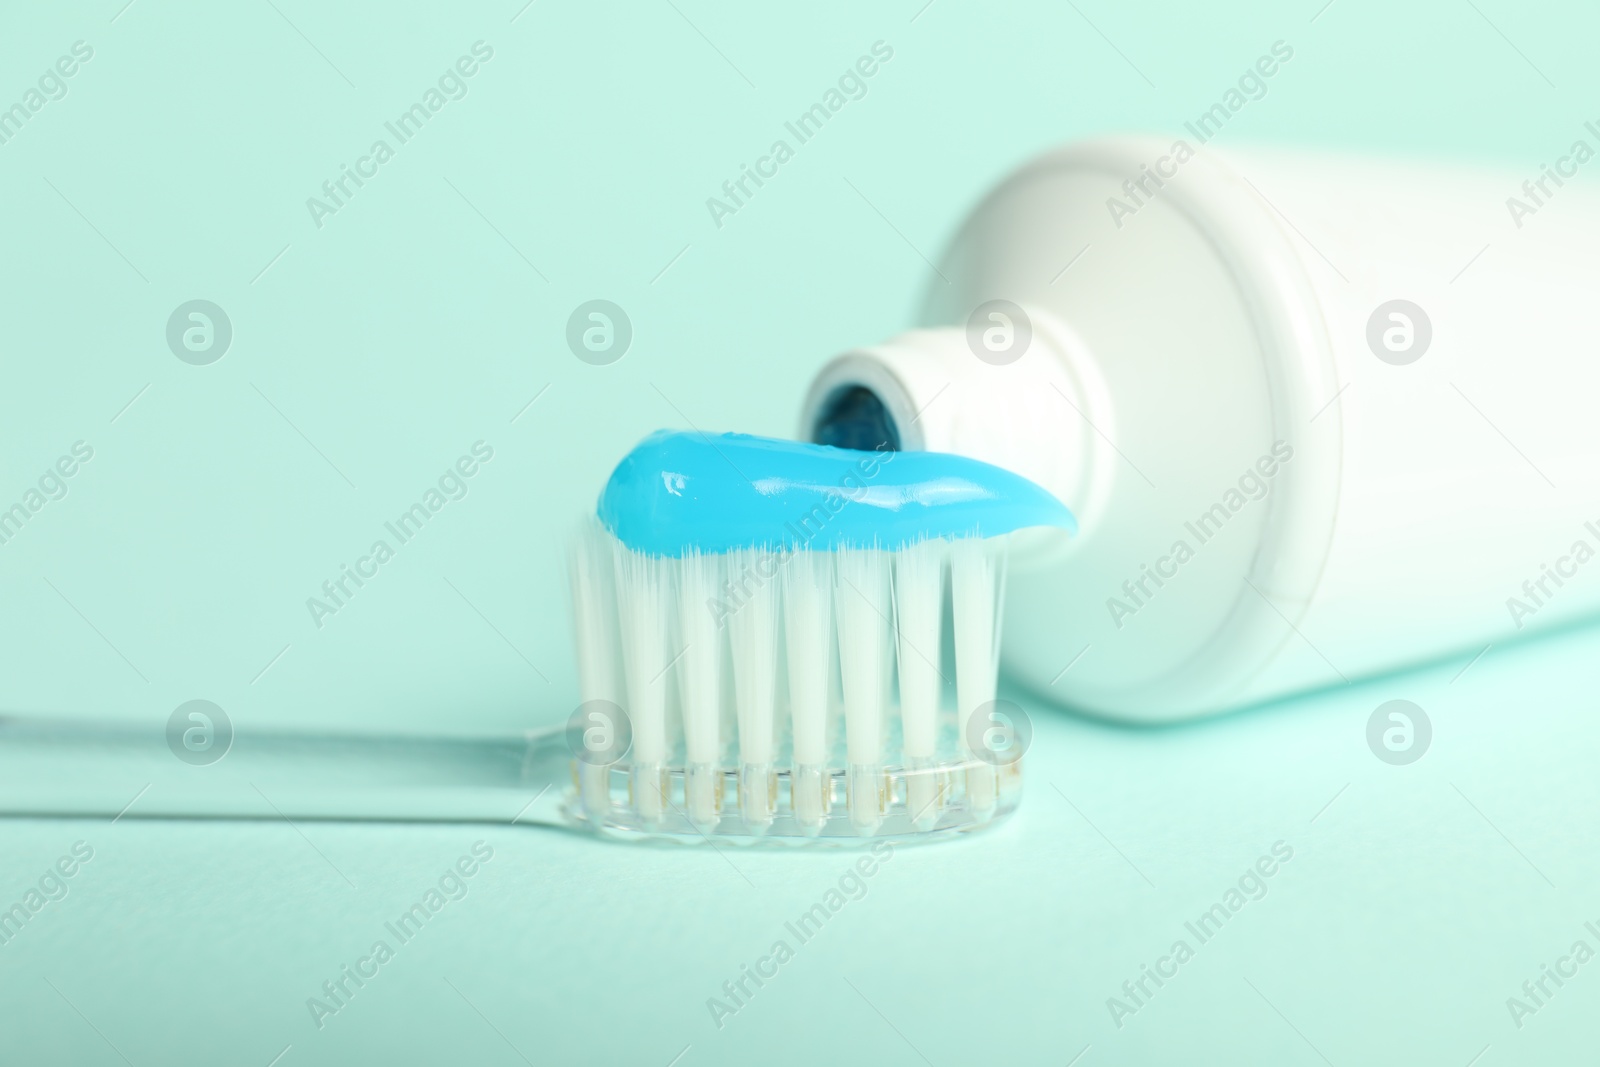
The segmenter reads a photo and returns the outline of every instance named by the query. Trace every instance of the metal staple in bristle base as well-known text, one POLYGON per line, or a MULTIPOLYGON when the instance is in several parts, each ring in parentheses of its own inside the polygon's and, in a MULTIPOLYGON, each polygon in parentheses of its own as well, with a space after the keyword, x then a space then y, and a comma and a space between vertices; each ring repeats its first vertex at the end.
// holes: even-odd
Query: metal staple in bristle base
MULTIPOLYGON (((633 801, 639 776, 625 764, 593 768, 607 775, 608 789, 601 807, 589 808, 577 790, 567 800, 567 814, 574 823, 607 836, 635 839, 644 836, 678 839, 686 844, 711 839, 737 844, 775 843, 791 838, 841 845, 880 839, 922 840, 979 830, 998 822, 1015 809, 1021 794, 1021 769, 1016 763, 998 769, 981 761, 960 765, 942 763, 917 770, 862 768, 825 774, 814 768, 775 770, 763 775, 770 818, 752 821, 745 816, 745 781, 758 782, 720 768, 715 772, 720 791, 714 800, 715 818, 708 821, 690 816, 690 774, 685 768, 665 767, 659 811, 641 810, 633 801), (994 783, 993 802, 977 808, 968 800, 968 783, 978 781, 982 790, 994 783), (871 811, 876 817, 863 825, 861 811, 871 811), (856 804, 849 803, 852 791, 858 791, 856 804), (912 797, 920 798, 922 807, 913 806, 912 797)), ((583 765, 578 766, 577 779, 584 778, 583 765)))

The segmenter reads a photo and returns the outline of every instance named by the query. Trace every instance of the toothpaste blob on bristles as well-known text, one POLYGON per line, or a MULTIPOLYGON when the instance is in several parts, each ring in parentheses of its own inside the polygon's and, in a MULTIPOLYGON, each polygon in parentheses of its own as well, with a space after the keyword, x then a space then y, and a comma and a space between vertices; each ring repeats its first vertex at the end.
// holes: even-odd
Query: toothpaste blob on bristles
MULTIPOLYGON (((645 439, 616 467, 572 555, 573 598, 582 706, 620 710, 629 748, 579 756, 575 818, 593 829, 685 837, 867 837, 977 828, 1014 808, 1020 787, 1019 753, 984 750, 994 723, 975 718, 994 708, 1005 535, 1035 526, 1075 533, 1076 521, 1062 502, 1024 477, 969 458, 935 453, 865 452, 742 435, 660 432, 645 439)), ((615 731, 600 729, 590 735, 615 746, 615 731)))
POLYGON ((844 547, 898 549, 930 538, 993 537, 1027 527, 1049 526, 1075 533, 1078 524, 1066 506, 1038 485, 1009 471, 962 456, 927 452, 860 451, 738 434, 707 435, 660 430, 646 438, 616 467, 599 501, 598 518, 616 538, 636 552, 676 558, 689 551, 721 553, 740 548, 804 548, 831 551, 844 547))

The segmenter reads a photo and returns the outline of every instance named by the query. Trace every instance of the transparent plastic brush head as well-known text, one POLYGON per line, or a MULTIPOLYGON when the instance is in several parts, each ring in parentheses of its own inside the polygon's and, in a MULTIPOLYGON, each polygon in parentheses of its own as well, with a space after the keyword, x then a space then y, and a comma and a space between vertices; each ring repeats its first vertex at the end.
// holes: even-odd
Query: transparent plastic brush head
POLYGON ((952 710, 939 716, 936 754, 911 760, 904 758, 897 729, 891 729, 882 764, 850 764, 844 743, 837 744, 828 763, 797 763, 786 745, 782 761, 750 765, 733 759, 690 763, 680 745, 669 760, 644 763, 617 749, 629 745, 628 714, 612 702, 597 699, 581 705, 566 733, 572 753, 570 786, 561 813, 575 827, 626 840, 661 838, 685 842, 853 844, 887 838, 905 841, 936 839, 990 827, 1014 811, 1022 796, 1022 754, 1031 735, 1025 711, 1007 700, 990 701, 962 722, 952 710))

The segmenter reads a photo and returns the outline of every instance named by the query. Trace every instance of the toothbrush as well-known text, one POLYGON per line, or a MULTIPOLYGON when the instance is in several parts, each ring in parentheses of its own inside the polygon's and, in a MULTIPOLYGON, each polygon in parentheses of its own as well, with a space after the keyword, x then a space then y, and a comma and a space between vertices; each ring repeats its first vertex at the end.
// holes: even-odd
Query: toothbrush
POLYGON ((0 815, 379 821, 478 821, 551 825, 633 840, 847 842, 880 837, 925 838, 982 828, 1013 810, 1020 797, 1020 765, 987 752, 971 721, 995 699, 997 623, 1006 541, 1026 527, 1074 531, 1075 519, 1055 498, 1021 477, 967 458, 929 453, 875 453, 749 437, 662 433, 647 438, 619 464, 569 558, 581 703, 565 725, 499 737, 370 736, 223 729, 211 754, 180 753, 173 731, 121 722, 0 715, 0 815))
POLYGON ((837 839, 922 835, 979 828, 1016 807, 1021 768, 987 750, 971 718, 994 705, 1006 541, 1019 530, 1042 526, 1072 532, 1076 522, 1061 502, 1020 476, 962 456, 834 448, 732 434, 662 433, 650 436, 619 464, 572 550, 575 630, 584 703, 609 701, 633 737, 633 750, 580 755, 576 819, 594 829, 629 836, 837 839), (681 705, 681 731, 662 709, 674 690, 681 705), (954 667, 942 661, 947 632, 954 647, 954 667))

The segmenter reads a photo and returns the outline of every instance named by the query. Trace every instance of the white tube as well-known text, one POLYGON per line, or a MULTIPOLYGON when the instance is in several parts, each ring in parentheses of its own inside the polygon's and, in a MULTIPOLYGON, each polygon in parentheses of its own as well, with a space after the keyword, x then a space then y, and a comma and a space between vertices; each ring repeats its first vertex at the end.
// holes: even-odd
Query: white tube
POLYGON ((1079 514, 1081 537, 1014 556, 1002 658, 1010 676, 1074 708, 1124 719, 1186 718, 1505 642, 1600 610, 1600 447, 1592 409, 1600 388, 1591 310, 1600 273, 1600 197, 1571 182, 1516 220, 1507 197, 1525 198, 1522 175, 1259 151, 1231 153, 1165 139, 1115 138, 1076 144, 1022 168, 981 203, 959 231, 929 287, 921 330, 838 357, 821 372, 804 405, 802 433, 823 436, 835 401, 853 386, 875 393, 902 448, 962 452, 1017 470, 1051 489, 1079 514), (1013 302, 1032 330, 1019 359, 981 358, 966 330, 974 311, 993 299, 1013 302))

